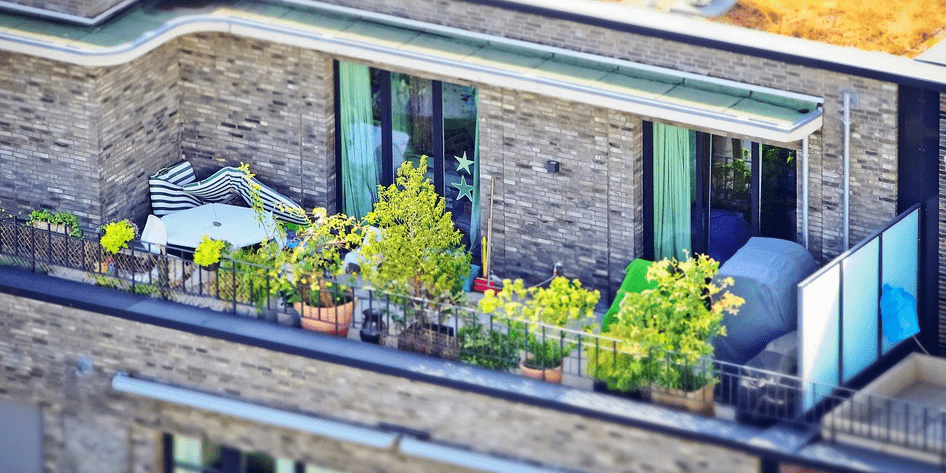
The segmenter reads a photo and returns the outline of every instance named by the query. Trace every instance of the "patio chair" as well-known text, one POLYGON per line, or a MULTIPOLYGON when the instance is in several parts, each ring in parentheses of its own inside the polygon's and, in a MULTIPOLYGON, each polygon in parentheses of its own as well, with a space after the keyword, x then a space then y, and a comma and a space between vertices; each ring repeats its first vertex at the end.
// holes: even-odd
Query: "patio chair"
POLYGON ((175 286, 181 284, 193 271, 194 265, 177 256, 168 255, 166 251, 167 241, 167 229, 163 221, 155 215, 149 215, 140 238, 141 245, 149 252, 155 255, 159 263, 150 271, 149 281, 160 281, 161 262, 167 262, 168 281, 170 285, 175 286))

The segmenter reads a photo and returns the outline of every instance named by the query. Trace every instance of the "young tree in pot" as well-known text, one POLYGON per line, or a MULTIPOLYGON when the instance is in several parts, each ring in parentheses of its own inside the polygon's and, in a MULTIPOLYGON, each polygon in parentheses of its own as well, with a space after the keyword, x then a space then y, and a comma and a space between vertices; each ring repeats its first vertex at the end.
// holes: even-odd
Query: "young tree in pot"
POLYGON ((356 301, 351 284, 338 280, 345 272, 343 257, 346 252, 356 247, 363 239, 361 225, 353 218, 343 214, 327 215, 325 208, 316 208, 306 218, 310 223, 297 228, 295 237, 297 244, 276 254, 274 264, 279 284, 273 288, 273 294, 282 293, 301 316, 301 323, 304 328, 345 337, 351 325, 356 301))
POLYGON ((647 279, 656 283, 656 288, 624 295, 616 322, 610 325, 609 336, 617 340, 614 352, 621 354, 612 360, 629 371, 622 373, 614 366, 596 376, 624 388, 634 388, 633 384, 651 383, 650 396, 656 402, 677 404, 689 410, 712 414, 713 389, 717 376, 709 361, 714 353, 712 339, 726 334, 722 321, 725 313, 736 314, 744 301, 727 290, 734 282, 731 278, 714 280, 720 264, 706 255, 688 256, 686 260, 666 259, 653 263, 648 270, 647 279))
POLYGON ((456 340, 451 328, 441 326, 446 315, 442 309, 444 304, 460 304, 464 301, 463 283, 470 270, 470 255, 461 245, 461 234, 454 225, 451 214, 445 211, 445 200, 436 193, 433 185, 425 176, 427 157, 422 157, 417 167, 407 160, 398 170, 396 182, 389 187, 379 187, 379 200, 365 218, 365 222, 379 229, 380 238, 369 238, 360 249, 364 263, 361 268, 364 279, 377 289, 403 298, 404 320, 398 340, 398 347, 448 358, 457 358, 456 340))
POLYGON ((525 287, 521 278, 514 281, 504 280, 501 292, 487 291, 479 303, 480 310, 489 314, 500 314, 506 318, 512 332, 526 352, 526 357, 520 367, 525 375, 552 382, 561 382, 562 376, 561 365, 564 358, 569 355, 574 343, 566 338, 562 328, 584 328, 590 325, 594 316, 594 309, 600 297, 600 292, 582 288, 580 281, 576 279, 572 280, 560 276, 552 279, 548 287, 525 287))

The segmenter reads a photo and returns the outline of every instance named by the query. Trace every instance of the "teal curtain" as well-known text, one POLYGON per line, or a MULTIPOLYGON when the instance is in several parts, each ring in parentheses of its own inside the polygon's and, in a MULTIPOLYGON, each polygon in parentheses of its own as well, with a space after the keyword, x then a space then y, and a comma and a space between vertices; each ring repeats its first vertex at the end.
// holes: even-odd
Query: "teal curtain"
POLYGON ((693 171, 691 167, 690 130, 669 125, 654 123, 653 130, 654 218, 654 252, 656 260, 672 256, 678 259, 686 258, 683 250, 691 251, 691 208, 692 196, 690 184, 693 171))
POLYGON ((359 64, 339 62, 339 80, 341 147, 342 156, 341 167, 344 202, 344 211, 347 215, 361 219, 370 211, 377 200, 377 189, 379 182, 379 168, 376 150, 380 143, 376 143, 372 115, 372 100, 369 67, 359 64))

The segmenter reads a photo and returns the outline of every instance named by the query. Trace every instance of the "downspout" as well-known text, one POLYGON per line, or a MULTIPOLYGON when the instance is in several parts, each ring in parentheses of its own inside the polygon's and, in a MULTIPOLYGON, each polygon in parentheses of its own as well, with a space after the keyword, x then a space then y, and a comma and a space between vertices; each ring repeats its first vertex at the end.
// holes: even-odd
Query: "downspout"
POLYGON ((803 242, 806 249, 809 248, 809 136, 804 136, 802 143, 802 220, 803 242))
POLYGON ((842 252, 847 251, 849 245, 850 195, 850 144, 851 124, 850 119, 851 97, 850 93, 845 92, 843 96, 844 103, 843 116, 844 132, 843 155, 843 189, 842 194, 843 204, 842 229, 843 243, 842 252))

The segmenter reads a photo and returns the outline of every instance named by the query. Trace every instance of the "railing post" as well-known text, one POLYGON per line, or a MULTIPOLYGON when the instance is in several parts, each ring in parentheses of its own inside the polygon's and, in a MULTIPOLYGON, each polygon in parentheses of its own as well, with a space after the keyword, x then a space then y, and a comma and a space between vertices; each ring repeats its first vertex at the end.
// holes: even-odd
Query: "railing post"
POLYGON ((35 227, 31 226, 29 227, 30 237, 31 264, 31 271, 35 273, 36 271, 36 264, 35 257, 36 259, 35 240, 35 227))

